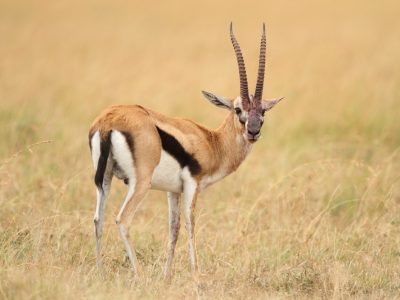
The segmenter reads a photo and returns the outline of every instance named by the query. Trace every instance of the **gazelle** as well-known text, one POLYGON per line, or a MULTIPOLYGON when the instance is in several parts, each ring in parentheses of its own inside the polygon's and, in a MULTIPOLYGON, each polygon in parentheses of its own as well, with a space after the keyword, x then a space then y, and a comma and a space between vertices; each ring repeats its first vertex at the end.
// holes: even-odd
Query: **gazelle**
POLYGON ((168 256, 164 271, 167 278, 171 276, 171 268, 180 227, 180 196, 183 192, 184 215, 189 244, 189 253, 192 272, 197 273, 197 262, 195 240, 195 205, 198 194, 208 186, 220 180, 237 169, 251 150, 252 144, 260 138, 260 130, 264 121, 264 113, 274 107, 282 98, 268 101, 262 100, 265 65, 266 41, 264 24, 261 40, 258 75, 254 96, 249 94, 244 60, 238 43, 230 25, 230 36, 238 63, 240 79, 240 96, 233 100, 229 100, 204 91, 202 92, 206 99, 216 106, 227 109, 230 113, 218 129, 212 130, 187 119, 171 118, 138 105, 124 105, 112 106, 101 113, 90 127, 89 142, 95 173, 95 183, 97 187, 97 203, 94 217, 96 244, 97 266, 101 267, 101 238, 103 229, 105 204, 109 193, 113 175, 123 180, 128 187, 127 194, 116 219, 120 235, 124 244, 134 273, 138 273, 138 264, 135 252, 128 239, 128 231, 138 207, 150 189, 166 191, 169 205, 169 243, 168 256))

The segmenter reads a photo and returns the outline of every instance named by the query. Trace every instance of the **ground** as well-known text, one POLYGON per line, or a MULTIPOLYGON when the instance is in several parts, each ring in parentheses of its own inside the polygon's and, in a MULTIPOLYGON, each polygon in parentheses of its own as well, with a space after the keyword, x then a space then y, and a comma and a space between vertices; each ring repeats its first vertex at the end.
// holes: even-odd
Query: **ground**
POLYGON ((83 298, 91 299, 170 298, 353 298, 397 298, 400 291, 400 126, 399 118, 400 78, 400 37, 399 4, 395 1, 278 1, 129 2, 125 1, 5 1, 0 4, 0 111, 0 299, 60 299, 83 298), (174 278, 169 286, 162 279, 162 270, 167 254, 167 204, 164 192, 150 192, 129 231, 144 273, 140 279, 133 279, 114 221, 126 191, 123 183, 115 181, 107 208, 104 242, 104 274, 99 274, 95 267, 95 244, 92 221, 95 205, 95 189, 87 136, 89 126, 99 112, 110 104, 140 104, 168 115, 190 118, 210 127, 218 127, 226 113, 203 100, 200 91, 204 89, 225 97, 237 97, 239 90, 237 66, 228 34, 231 19, 245 57, 251 90, 255 82, 262 21, 267 24, 267 63, 264 93, 266 98, 285 96, 285 100, 267 114, 261 140, 255 144, 252 152, 237 172, 201 193, 197 207, 197 242, 201 275, 199 285, 191 280, 185 232, 182 227, 174 265, 174 278))

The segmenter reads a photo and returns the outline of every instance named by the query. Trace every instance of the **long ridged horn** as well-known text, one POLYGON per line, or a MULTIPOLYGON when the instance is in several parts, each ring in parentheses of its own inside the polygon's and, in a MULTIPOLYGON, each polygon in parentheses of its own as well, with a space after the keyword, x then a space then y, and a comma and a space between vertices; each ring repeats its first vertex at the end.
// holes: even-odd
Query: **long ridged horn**
POLYGON ((234 49, 237 59, 239 69, 240 81, 240 95, 242 99, 242 101, 249 101, 248 85, 246 72, 244 60, 241 51, 240 47, 233 33, 232 23, 231 21, 230 28, 230 36, 234 49))
POLYGON ((259 64, 257 81, 256 86, 255 95, 254 97, 255 101, 260 101, 262 100, 263 86, 264 82, 265 64, 266 45, 265 24, 264 22, 263 25, 263 30, 261 40, 260 50, 259 59, 259 64))

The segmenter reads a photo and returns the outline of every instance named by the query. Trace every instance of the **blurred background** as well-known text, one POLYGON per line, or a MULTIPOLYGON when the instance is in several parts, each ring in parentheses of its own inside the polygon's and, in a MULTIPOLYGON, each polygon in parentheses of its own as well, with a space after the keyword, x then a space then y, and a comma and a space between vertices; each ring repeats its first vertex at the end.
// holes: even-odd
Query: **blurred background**
POLYGON ((399 171, 400 22, 398 15, 400 4, 396 1, 185 1, 0 1, 0 175, 0 298, 106 298, 111 295, 121 297, 177 297, 234 298, 275 296, 318 297, 378 297, 398 295, 400 287, 400 181, 399 171), (262 21, 267 25, 267 64, 263 98, 287 97, 268 114, 260 140, 237 172, 204 192, 199 198, 197 230, 200 269, 205 276, 198 287, 190 280, 185 233, 182 229, 175 264, 176 273, 171 286, 164 286, 161 277, 167 247, 167 207, 164 193, 154 191, 147 197, 131 229, 131 237, 144 269, 143 279, 131 280, 123 247, 113 223, 125 193, 125 185, 116 181, 108 203, 104 253, 105 271, 101 279, 96 272, 92 218, 95 206, 95 190, 87 137, 89 125, 101 110, 112 104, 140 104, 170 116, 189 118, 214 129, 224 120, 226 112, 208 104, 201 96, 202 89, 233 99, 240 93, 236 60, 229 38, 229 24, 231 20, 244 55, 251 91, 255 88, 262 21))

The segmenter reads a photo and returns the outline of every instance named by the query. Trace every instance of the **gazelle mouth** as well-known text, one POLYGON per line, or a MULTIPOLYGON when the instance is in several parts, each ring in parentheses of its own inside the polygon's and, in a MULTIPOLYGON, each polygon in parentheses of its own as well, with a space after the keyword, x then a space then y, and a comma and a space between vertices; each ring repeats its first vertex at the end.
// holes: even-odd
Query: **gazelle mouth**
POLYGON ((260 136, 260 134, 259 134, 255 136, 249 135, 247 133, 246 137, 249 142, 252 143, 256 142, 259 138, 260 136))

